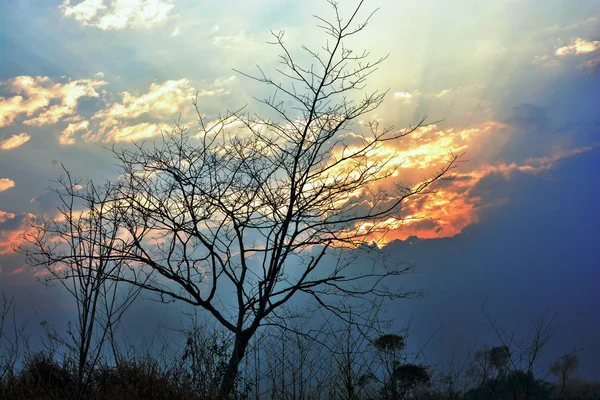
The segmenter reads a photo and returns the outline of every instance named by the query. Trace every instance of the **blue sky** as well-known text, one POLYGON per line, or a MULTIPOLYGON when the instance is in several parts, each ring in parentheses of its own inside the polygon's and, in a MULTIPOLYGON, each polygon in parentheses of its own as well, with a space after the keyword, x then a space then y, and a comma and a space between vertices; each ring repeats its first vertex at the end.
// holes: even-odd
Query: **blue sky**
MULTIPOLYGON (((480 304, 485 300, 510 329, 520 330, 522 319, 510 315, 525 304, 538 311, 548 308, 557 314, 559 329, 551 353, 556 355, 583 346, 581 375, 599 379, 592 361, 600 358, 600 346, 593 342, 600 332, 600 323, 594 313, 600 305, 598 244, 599 196, 596 176, 600 165, 598 94, 600 90, 600 4, 594 0, 408 1, 370 0, 365 9, 379 9, 363 33, 350 44, 357 49, 367 48, 374 57, 390 55, 368 82, 371 89, 389 90, 385 103, 369 117, 400 128, 427 116, 437 124, 391 146, 405 162, 401 172, 408 182, 426 176, 453 151, 466 154, 455 179, 426 204, 409 205, 407 215, 427 212, 428 218, 410 224, 392 220, 387 237, 371 237, 399 258, 409 253, 421 271, 406 281, 430 293, 425 299, 412 300, 399 307, 398 322, 412 314, 415 328, 424 335, 444 321, 440 342, 447 343, 467 329, 482 343, 491 338, 481 323, 480 304)), ((250 111, 262 112, 251 96, 264 97, 270 92, 234 71, 253 72, 256 65, 273 72, 279 52, 267 43, 270 30, 285 29, 287 45, 299 55, 300 45, 320 46, 324 34, 316 28, 313 14, 329 16, 326 1, 305 1, 87 0, 83 1, 13 0, 0 4, 0 290, 16 298, 22 317, 34 321, 59 315, 67 299, 56 290, 47 292, 10 246, 19 243, 30 216, 55 214, 55 200, 45 190, 61 173, 61 163, 81 178, 103 181, 116 178, 114 163, 106 146, 128 146, 131 140, 152 140, 179 116, 193 128, 192 95, 199 92, 199 108, 209 119, 228 109, 248 105, 250 111)), ((343 1, 342 10, 351 10, 355 3, 343 1)), ((357 135, 364 131, 364 121, 354 127, 357 135)))

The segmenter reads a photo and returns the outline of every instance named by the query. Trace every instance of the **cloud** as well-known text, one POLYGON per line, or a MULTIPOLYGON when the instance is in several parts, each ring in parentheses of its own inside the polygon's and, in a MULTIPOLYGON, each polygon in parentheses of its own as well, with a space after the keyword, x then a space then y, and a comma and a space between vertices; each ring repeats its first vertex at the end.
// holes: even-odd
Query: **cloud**
POLYGON ((403 100, 406 104, 414 102, 418 99, 438 100, 447 98, 453 95, 455 96, 460 94, 464 94, 465 90, 474 88, 474 86, 468 86, 464 87, 458 86, 460 87, 443 89, 439 91, 428 91, 414 90, 410 92, 406 91, 402 91, 394 92, 393 95, 394 99, 403 100))
MULTIPOLYGON (((467 168, 475 169, 483 165, 481 160, 491 157, 489 147, 500 149, 508 141, 511 131, 509 126, 492 121, 465 129, 448 128, 443 129, 435 124, 419 128, 411 134, 395 142, 387 142, 375 147, 367 155, 369 165, 382 167, 377 173, 382 179, 360 192, 353 193, 344 201, 357 202, 361 208, 369 209, 374 206, 385 207, 395 202, 397 198, 396 187, 414 187, 436 173, 447 165, 453 154, 460 154, 468 151, 471 161, 467 168), (386 194, 384 198, 377 197, 382 193, 386 194)), ((476 182, 472 176, 462 176, 451 183, 444 181, 438 182, 435 193, 411 197, 398 213, 383 220, 358 223, 353 227, 354 232, 361 236, 360 240, 374 241, 382 245, 392 240, 414 236, 422 238, 438 238, 455 236, 461 232, 465 227, 479 221, 476 211, 478 199, 468 196, 468 189, 476 182)), ((353 151, 353 146, 342 147, 333 152, 333 159, 340 159, 343 151, 347 153, 353 151)), ((343 176, 349 171, 344 171, 344 166, 331 171, 331 176, 343 176)), ((355 137, 349 137, 351 141, 356 142, 355 137)))
MULTIPOLYGON (((22 122, 27 125, 42 126, 61 122, 67 124, 57 137, 60 145, 74 145, 79 135, 85 141, 118 142, 143 139, 157 135, 169 126, 164 124, 171 121, 189 105, 196 94, 200 97, 211 97, 228 95, 237 78, 232 76, 218 78, 204 89, 198 91, 193 87, 188 79, 170 80, 158 83, 152 83, 146 93, 135 95, 126 91, 117 96, 117 101, 107 104, 90 118, 84 120, 77 112, 78 100, 83 97, 100 97, 96 89, 107 82, 87 79, 70 81, 66 83, 56 83, 47 77, 37 77, 21 76, 3 83, 15 96, 6 99, 0 98, 0 116, 0 122, 7 124, 13 123, 21 113, 32 117, 22 122)), ((26 142, 30 137, 26 134, 21 134, 0 142, 0 148, 5 149, 13 148, 26 142)), ((94 76, 101 77, 103 73, 98 73, 94 76)))
POLYGON ((582 67, 586 69, 592 69, 594 70, 600 67, 600 57, 596 57, 587 61, 582 64, 582 67))
POLYGON ((525 128, 541 126, 545 125, 548 121, 546 108, 542 108, 532 104, 524 103, 513 107, 512 114, 507 120, 511 125, 525 128))
POLYGON ((212 88, 222 88, 223 86, 227 86, 232 84, 237 81, 237 77, 234 75, 230 75, 232 76, 222 78, 218 78, 209 86, 212 88))
MULTIPOLYGON (((20 76, 0 83, 0 87, 14 95, 0 98, 0 127, 11 125, 21 116, 31 117, 21 122, 30 126, 42 126, 60 123, 67 123, 59 135, 58 141, 62 145, 74 145, 78 131, 85 141, 120 141, 144 138, 159 134, 167 120, 172 121, 186 105, 190 105, 194 96, 205 97, 225 96, 231 94, 231 86, 238 80, 234 75, 219 78, 199 91, 192 87, 189 79, 170 80, 158 83, 152 83, 146 93, 135 95, 126 91, 121 93, 119 99, 99 110, 88 120, 84 121, 77 111, 79 99, 86 97, 101 97, 97 89, 108 82, 95 79, 82 79, 58 83, 48 77, 20 76)), ((0 142, 0 148, 4 150, 17 147, 29 140, 29 135, 23 133, 0 142)), ((98 78, 104 77, 102 72, 94 74, 98 78)))
POLYGON ((31 228, 29 220, 34 217, 32 214, 27 213, 17 214, 5 212, 0 209, 0 255, 7 254, 13 252, 13 246, 17 246, 25 242, 23 235, 31 228))
POLYGON ((157 136, 163 131, 170 129, 170 126, 165 124, 142 123, 132 126, 123 126, 115 127, 106 134, 105 141, 124 142, 137 141, 157 136))
POLYGON ((10 138, 0 141, 0 149, 5 150, 11 150, 17 148, 25 143, 30 140, 30 136, 26 133, 22 133, 18 134, 13 134, 10 138))
POLYGON ((85 120, 74 123, 71 123, 60 133, 59 138, 59 143, 62 145, 71 145, 75 144, 75 133, 83 130, 87 130, 89 126, 89 121, 85 120))
POLYGON ((408 92, 395 92, 392 96, 396 99, 400 99, 404 100, 405 103, 409 103, 411 100, 413 96, 413 94, 408 92))
POLYGON ((212 38, 211 43, 213 46, 223 48, 241 48, 243 44, 245 49, 254 42, 251 39, 247 38, 244 30, 240 30, 237 35, 221 36, 216 36, 212 38))
POLYGON ((544 29, 544 31, 549 32, 562 32, 571 31, 582 27, 586 25, 594 25, 600 22, 600 17, 595 16, 586 19, 582 21, 578 21, 573 23, 565 24, 566 25, 555 24, 544 29))
POLYGON ((75 5, 71 5, 71 0, 64 0, 59 7, 64 17, 71 18, 77 21, 83 26, 92 26, 104 30, 119 30, 127 28, 135 28, 148 29, 163 22, 168 16, 174 6, 172 0, 111 0, 110 2, 103 0, 85 0, 75 5))
POLYGON ((0 192, 6 191, 7 190, 15 186, 15 182, 13 180, 6 178, 0 178, 0 192))
POLYGON ((594 52, 600 48, 600 41, 589 41, 582 38, 578 38, 574 40, 569 45, 558 48, 555 53, 556 56, 577 55, 590 53, 594 52))
POLYGON ((16 216, 15 215, 14 213, 3 212, 5 211, 0 210, 0 223, 3 223, 10 219, 12 219, 16 216))
POLYGON ((160 84, 152 83, 148 92, 137 97, 127 92, 121 92, 121 102, 114 103, 104 110, 99 111, 91 118, 102 120, 105 125, 110 125, 117 124, 119 120, 123 120, 136 118, 144 114, 159 118, 171 117, 180 111, 181 107, 185 104, 189 104, 195 92, 187 79, 181 79, 179 80, 170 80, 160 84))
POLYGON ((73 80, 66 83, 56 83, 48 77, 20 76, 0 83, 0 86, 5 87, 14 96, 8 97, 0 97, 0 127, 4 127, 12 124, 16 118, 22 115, 31 116, 38 113, 35 117, 22 122, 27 125, 39 126, 56 123, 65 117, 72 115, 76 112, 79 99, 83 97, 99 97, 96 89, 107 83, 103 81, 89 79, 73 80))
MULTIPOLYGON (((421 128, 398 142, 384 144, 373 149, 367 157, 373 165, 386 162, 381 176, 392 174, 372 187, 359 193, 354 193, 345 201, 352 201, 367 209, 378 200, 373 193, 382 188, 388 196, 380 205, 394 201, 394 189, 398 186, 411 187, 424 179, 446 164, 450 154, 466 153, 469 163, 459 163, 453 173, 453 180, 436 182, 433 193, 412 197, 405 202, 397 214, 382 220, 358 223, 353 228, 353 232, 358 233, 360 241, 376 242, 380 247, 396 239, 404 240, 412 236, 424 239, 453 237, 461 233, 466 227, 479 222, 483 211, 503 204, 508 200, 494 192, 492 197, 482 190, 490 177, 510 181, 518 174, 537 175, 553 170, 561 160, 592 150, 599 145, 570 148, 554 148, 550 155, 529 158, 521 162, 489 162, 498 156, 519 126, 542 123, 546 120, 545 110, 526 104, 515 107, 515 124, 509 125, 491 121, 465 129, 448 128, 444 129, 434 125, 421 128)), ((352 143, 356 142, 355 134, 346 134, 352 143)), ((331 174, 343 175, 343 171, 336 171, 331 174)), ((353 145, 349 145, 346 151, 351 151, 353 145)), ((334 157, 339 159, 340 155, 334 152, 334 157)))
POLYGON ((24 266, 17 268, 13 270, 8 274, 11 276, 12 276, 20 274, 26 271, 26 267, 24 266))
POLYGON ((60 121, 63 117, 71 115, 74 113, 74 108, 64 105, 54 105, 45 111, 39 114, 36 118, 24 121, 25 125, 37 126, 41 126, 55 124, 60 121))
MULTIPOLYGON (((98 124, 99 128, 95 134, 88 133, 82 137, 89 141, 119 141, 136 140, 158 135, 166 126, 163 122, 168 119, 172 119, 180 112, 184 105, 189 105, 196 91, 187 79, 171 80, 161 83, 152 83, 147 93, 137 96, 132 95, 128 92, 122 92, 120 101, 111 104, 104 109, 97 111, 91 119, 98 124), (132 121, 141 118, 150 119, 154 121, 135 121, 135 125, 131 125, 132 121)), ((68 131, 64 133, 65 140, 72 142, 72 132, 68 131)), ((214 95, 218 92, 214 90, 209 94, 204 91, 198 95, 214 95)))
POLYGON ((388 244, 391 240, 400 239, 405 240, 409 237, 413 236, 421 238, 436 238, 451 237, 461 233, 468 226, 479 222, 482 212, 487 209, 505 204, 508 199, 499 197, 497 192, 491 194, 481 191, 484 183, 488 178, 501 179, 505 181, 511 181, 517 174, 534 175, 554 169, 561 160, 593 150, 596 146, 587 146, 578 148, 560 150, 551 156, 531 158, 520 164, 512 163, 506 164, 502 163, 494 165, 484 164, 469 172, 456 174, 453 180, 441 185, 436 193, 407 202, 404 212, 405 217, 404 221, 384 221, 384 227, 391 231, 373 235, 371 239, 382 244, 388 244))
POLYGON ((441 98, 451 93, 452 91, 452 89, 445 89, 435 95, 435 97, 440 98, 441 98))
POLYGON ((555 68, 559 66, 560 64, 558 60, 553 56, 547 55, 543 55, 545 56, 535 56, 531 64, 535 64, 540 66, 544 68, 555 68))
POLYGON ((83 24, 87 23, 93 19, 97 15, 99 11, 103 11, 107 8, 103 4, 105 0, 85 0, 78 4, 74 6, 70 6, 70 0, 65 0, 60 6, 64 16, 73 18, 79 21, 83 24))

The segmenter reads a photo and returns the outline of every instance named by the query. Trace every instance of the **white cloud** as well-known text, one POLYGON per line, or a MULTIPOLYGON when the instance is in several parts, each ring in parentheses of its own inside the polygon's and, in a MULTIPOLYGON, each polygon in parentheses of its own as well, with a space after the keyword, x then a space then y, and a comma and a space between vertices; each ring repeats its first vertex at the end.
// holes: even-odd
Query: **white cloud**
POLYGON ((64 0, 60 7, 62 12, 65 17, 72 18, 79 22, 83 26, 93 26, 103 30, 118 30, 128 28, 141 28, 148 29, 164 21, 168 16, 174 6, 172 0, 113 0, 109 2, 102 0, 86 0, 76 5, 71 5, 71 0, 64 0))
POLYGON ((452 89, 445 89, 435 95, 435 97, 440 98, 441 98, 447 95, 452 92, 452 89))
POLYGON ((103 4, 104 0, 85 0, 78 4, 74 6, 70 6, 70 0, 65 0, 60 7, 62 10, 64 16, 73 18, 83 23, 90 22, 99 12, 107 8, 103 4))
POLYGON ((160 84, 152 83, 148 92, 137 97, 127 92, 120 93, 122 98, 121 102, 114 103, 104 110, 99 111, 91 118, 94 120, 100 120, 104 129, 119 124, 119 121, 133 119, 146 114, 151 117, 156 118, 172 118, 180 111, 183 105, 190 104, 195 92, 187 79, 181 79, 179 80, 170 80, 160 84))
POLYGON ((412 98, 413 97, 411 93, 407 92, 396 92, 393 94, 394 98, 401 99, 408 103, 412 98))
POLYGON ((560 64, 556 57, 548 55, 543 55, 545 56, 535 56, 532 62, 532 63, 540 66, 544 68, 555 68, 559 66, 560 64))
POLYGON ((106 136, 104 141, 125 142, 142 140, 159 135, 161 132, 170 128, 169 126, 164 124, 140 123, 140 124, 129 126, 119 126, 112 129, 106 136))
POLYGON ((600 48, 600 41, 589 41, 582 38, 578 38, 574 40, 569 45, 561 47, 555 51, 555 55, 560 56, 585 54, 589 53, 594 52, 600 48))
POLYGON ((231 75, 231 76, 223 78, 218 78, 209 86, 212 88, 219 88, 233 84, 237 79, 236 75, 231 75))
POLYGON ((61 105, 54 105, 50 107, 45 111, 41 113, 36 117, 32 119, 27 120, 23 122, 25 125, 36 126, 41 126, 55 124, 60 121, 63 117, 71 115, 75 111, 72 107, 65 105, 59 104, 61 105))
POLYGON ((59 143, 62 145, 70 145, 75 144, 75 140, 74 136, 76 132, 88 129, 89 125, 89 121, 86 120, 74 123, 71 123, 60 133, 59 138, 59 143))
POLYGON ((55 82, 48 77, 20 76, 1 83, 14 95, 6 98, 0 96, 0 127, 11 125, 19 115, 31 116, 39 112, 37 116, 24 122, 24 124, 38 126, 57 123, 64 117, 74 114, 77 108, 78 100, 83 97, 99 97, 95 89, 107 83, 103 81, 89 79, 73 80, 63 84, 55 82))
POLYGON ((225 36, 216 36, 212 38, 211 42, 213 46, 225 48, 238 47, 243 44, 248 45, 252 43, 251 39, 246 38, 245 31, 241 29, 237 35, 225 36))
POLYGON ((0 141, 0 149, 5 150, 10 150, 18 147, 30 140, 30 136, 26 133, 19 133, 21 134, 16 134, 7 139, 0 141))

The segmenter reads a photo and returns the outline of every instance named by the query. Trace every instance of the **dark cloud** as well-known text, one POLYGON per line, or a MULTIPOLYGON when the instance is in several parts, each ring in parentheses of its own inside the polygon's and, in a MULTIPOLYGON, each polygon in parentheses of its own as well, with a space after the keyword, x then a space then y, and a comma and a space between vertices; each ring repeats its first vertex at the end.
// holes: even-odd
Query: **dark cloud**
POLYGON ((502 175, 492 174, 484 179, 476 190, 492 199, 507 196, 509 201, 483 216, 479 223, 466 227, 461 235, 446 239, 394 241, 384 249, 396 257, 406 257, 417 264, 417 273, 404 278, 404 288, 421 288, 429 294, 423 298, 398 302, 390 313, 399 323, 413 317, 413 337, 417 340, 429 337, 442 324, 441 329, 429 346, 426 355, 433 358, 463 354, 474 344, 495 344, 499 341, 486 326, 481 306, 486 301, 488 310, 507 332, 514 332, 517 337, 529 335, 529 313, 538 315, 546 309, 557 315, 558 330, 544 359, 545 363, 576 347, 583 348, 580 376, 589 379, 599 379, 595 364, 600 355, 600 348, 597 344, 597 334, 600 330, 600 322, 595 316, 600 305, 600 295, 596 286, 600 279, 600 255, 597 251, 597 239, 600 235, 600 211, 597 206, 600 195, 600 186, 589 183, 600 166, 599 151, 591 151, 563 160, 551 174, 551 179, 517 172, 508 181, 502 175))
POLYGON ((497 172, 491 172, 480 179, 477 182, 469 191, 469 197, 474 198, 481 198, 482 203, 492 203, 500 199, 513 198, 520 198, 522 194, 529 187, 534 184, 548 174, 539 175, 535 175, 517 170, 512 170, 507 173, 497 172))
POLYGON ((546 126, 548 121, 546 108, 537 106, 533 104, 520 104, 514 107, 511 116, 505 121, 514 126, 522 128, 538 128, 546 126))
POLYGON ((4 221, 0 220, 0 232, 5 232, 14 231, 20 229, 28 218, 28 214, 21 214, 15 215, 11 218, 6 218, 4 221))

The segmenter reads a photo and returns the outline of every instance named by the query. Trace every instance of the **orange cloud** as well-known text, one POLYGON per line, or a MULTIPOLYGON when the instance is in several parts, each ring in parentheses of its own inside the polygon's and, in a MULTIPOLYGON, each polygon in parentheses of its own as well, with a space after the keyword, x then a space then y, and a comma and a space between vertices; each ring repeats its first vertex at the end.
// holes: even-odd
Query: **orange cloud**
MULTIPOLYGON (((438 238, 451 237, 461 233, 466 227, 479 221, 481 210, 501 204, 505 199, 484 200, 472 190, 481 180, 492 174, 499 174, 508 180, 516 173, 535 174, 550 170, 562 159, 592 150, 595 146, 567 149, 559 149, 549 156, 526 159, 522 164, 512 163, 489 164, 485 161, 495 156, 489 152, 498 151, 510 136, 511 130, 506 126, 493 121, 467 129, 450 129, 442 130, 435 126, 431 126, 420 129, 403 141, 396 143, 387 143, 374 149, 367 157, 373 163, 385 161, 385 168, 382 172, 383 176, 390 175, 374 185, 379 188, 391 193, 396 185, 409 186, 416 184, 430 172, 442 167, 446 161, 451 150, 455 153, 467 152, 470 161, 458 166, 451 181, 439 181, 433 193, 412 197, 406 201, 396 215, 381 220, 358 223, 346 233, 355 238, 357 245, 361 242, 373 242, 381 246, 397 239, 405 240, 413 235, 422 238, 438 238)), ((372 202, 370 193, 366 190, 359 193, 353 193, 346 201, 350 201, 350 197, 361 199, 368 207, 372 202)), ((392 202, 393 196, 388 194, 388 200, 392 202)))
POLYGON ((15 214, 2 211, 1 209, 0 212, 0 223, 3 223, 10 219, 13 219, 15 216, 15 214))
POLYGON ((461 233, 468 226, 479 221, 479 214, 482 209, 502 204, 505 199, 499 199, 492 203, 484 203, 481 198, 470 192, 483 178, 495 173, 500 173, 507 181, 516 173, 535 174, 550 170, 555 167, 560 160, 589 151, 600 145, 595 145, 565 150, 560 150, 551 156, 546 157, 530 158, 520 165, 515 163, 491 165, 484 164, 469 172, 457 173, 454 179, 444 184, 435 193, 411 199, 405 204, 400 217, 375 222, 363 227, 359 223, 355 228, 359 232, 365 232, 365 236, 358 238, 382 246, 396 239, 405 240, 413 235, 421 238, 438 238, 451 237, 461 233))
POLYGON ((13 270, 8 274, 11 276, 12 276, 20 274, 26 271, 26 267, 24 266, 17 268, 13 270))
POLYGON ((0 210, 0 255, 11 253, 13 250, 13 246, 17 246, 24 243, 24 233, 31 229, 29 220, 35 216, 29 213, 25 213, 18 215, 6 212, 0 210))
POLYGON ((590 69, 595 69, 599 67, 600 67, 600 57, 596 57, 596 58, 591 59, 583 63, 583 68, 590 69))
POLYGON ((13 135, 10 138, 0 141, 0 149, 5 150, 10 150, 18 147, 30 140, 30 136, 26 133, 22 133, 13 135))
MULTIPOLYGON (((0 178, 0 192, 6 191, 7 190, 15 186, 15 182, 13 180, 6 178, 0 178)), ((1 213, 0 215, 1 217, 1 213)))

